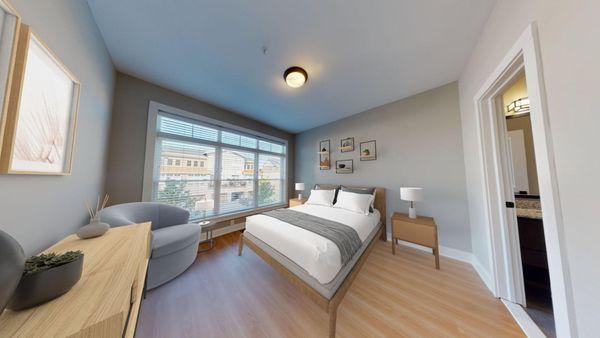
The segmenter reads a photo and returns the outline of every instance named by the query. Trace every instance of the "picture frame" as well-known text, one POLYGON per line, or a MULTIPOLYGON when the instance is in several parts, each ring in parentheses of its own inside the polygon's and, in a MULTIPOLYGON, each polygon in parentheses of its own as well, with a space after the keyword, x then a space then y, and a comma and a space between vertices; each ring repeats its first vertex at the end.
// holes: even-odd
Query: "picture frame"
POLYGON ((12 78, 15 62, 19 33, 21 25, 21 18, 18 12, 5 0, 0 0, 0 22, 2 22, 0 41, 0 156, 2 151, 3 139, 11 87, 12 78))
POLYGON ((330 146, 330 141, 329 139, 327 140, 323 140, 319 142, 319 152, 318 150, 319 158, 319 169, 322 170, 330 170, 331 168, 330 146))
POLYGON ((370 141, 360 142, 359 147, 360 157, 360 161, 372 161, 377 160, 377 150, 376 143, 375 139, 370 141))
POLYGON ((353 173, 353 161, 354 160, 351 159, 347 160, 340 160, 336 161, 336 173, 339 174, 349 174, 353 173))
POLYGON ((347 138, 341 139, 340 144, 340 152, 344 153, 347 152, 353 152, 354 150, 354 137, 349 137, 347 138))
POLYGON ((0 156, 0 173, 11 174, 56 175, 71 175, 81 83, 60 60, 54 52, 25 24, 20 24, 19 34, 14 68, 12 76, 9 102, 6 117, 2 148, 0 156))

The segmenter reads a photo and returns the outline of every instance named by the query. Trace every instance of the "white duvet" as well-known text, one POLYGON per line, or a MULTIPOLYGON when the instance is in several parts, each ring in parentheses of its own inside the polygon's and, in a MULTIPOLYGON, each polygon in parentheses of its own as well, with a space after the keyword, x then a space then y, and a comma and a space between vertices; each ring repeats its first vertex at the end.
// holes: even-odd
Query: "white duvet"
MULTIPOLYGON (((340 249, 330 240, 307 230, 292 225, 274 218, 259 214, 247 217, 246 222, 246 231, 264 242, 282 254, 301 267, 322 284, 326 284, 333 280, 342 267, 340 249)), ((380 214, 378 210, 368 215, 361 214, 342 209, 324 206, 304 204, 290 209, 348 225, 356 230, 360 239, 364 242, 380 220, 380 214)))

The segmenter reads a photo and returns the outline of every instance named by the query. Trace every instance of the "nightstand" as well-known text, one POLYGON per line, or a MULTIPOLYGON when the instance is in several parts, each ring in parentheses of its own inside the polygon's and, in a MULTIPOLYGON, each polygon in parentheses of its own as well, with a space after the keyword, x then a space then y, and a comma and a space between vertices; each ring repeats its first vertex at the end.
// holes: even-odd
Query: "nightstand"
POLYGON ((435 257, 435 263, 436 269, 439 269, 439 250, 438 243, 437 226, 434 219, 430 217, 419 216, 415 219, 411 219, 407 214, 395 212, 392 217, 392 253, 395 254, 396 241, 398 239, 431 248, 435 257))
POLYGON ((289 199, 289 207, 293 207, 298 206, 304 204, 307 200, 307 198, 297 199, 299 198, 291 198, 293 199, 289 199))

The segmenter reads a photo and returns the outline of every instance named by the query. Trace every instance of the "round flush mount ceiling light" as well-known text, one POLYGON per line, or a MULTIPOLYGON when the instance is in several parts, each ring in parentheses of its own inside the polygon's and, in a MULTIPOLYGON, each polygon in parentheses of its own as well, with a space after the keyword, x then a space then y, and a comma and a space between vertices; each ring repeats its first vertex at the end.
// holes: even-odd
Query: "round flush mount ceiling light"
POLYGON ((307 72, 302 68, 295 66, 287 69, 284 73, 284 79, 287 85, 293 88, 298 88, 305 84, 308 78, 307 72))

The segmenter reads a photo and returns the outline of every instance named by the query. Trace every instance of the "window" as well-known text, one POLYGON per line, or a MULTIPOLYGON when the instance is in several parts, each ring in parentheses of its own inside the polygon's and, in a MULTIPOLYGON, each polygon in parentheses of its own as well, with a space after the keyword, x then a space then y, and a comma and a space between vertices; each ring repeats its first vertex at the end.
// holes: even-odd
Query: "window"
POLYGON ((151 200, 179 206, 191 211, 191 219, 198 219, 236 213, 262 207, 284 203, 284 198, 287 187, 285 170, 286 156, 286 144, 219 126, 177 115, 159 111, 156 120, 154 159, 151 200))

